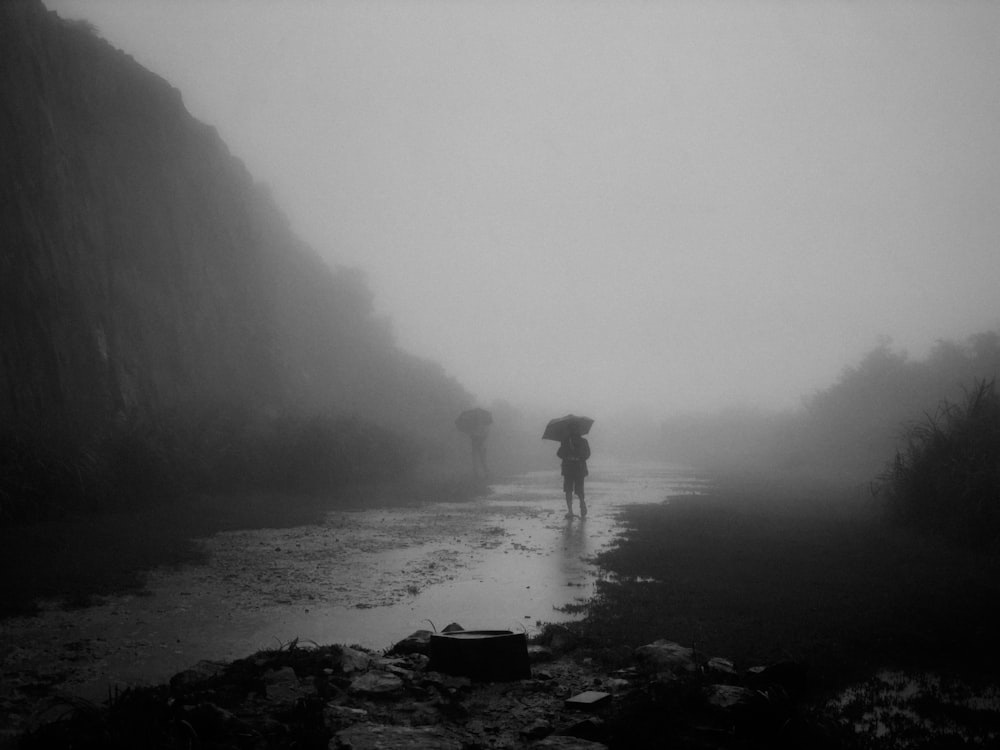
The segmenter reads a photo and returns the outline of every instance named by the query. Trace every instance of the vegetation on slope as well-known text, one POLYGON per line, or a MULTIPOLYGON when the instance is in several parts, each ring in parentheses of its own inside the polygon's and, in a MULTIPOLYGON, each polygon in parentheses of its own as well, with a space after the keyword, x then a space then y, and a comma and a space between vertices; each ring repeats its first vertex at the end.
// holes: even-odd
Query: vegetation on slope
POLYGON ((924 530, 942 534, 956 541, 978 548, 995 548, 1000 536, 1000 400, 997 395, 994 380, 980 380, 968 390, 962 405, 945 400, 934 415, 925 415, 924 421, 912 423, 905 428, 905 446, 899 451, 882 476, 879 490, 894 518, 924 530))
POLYGON ((440 367, 398 349, 387 321, 375 313, 372 295, 360 271, 329 267, 294 235, 266 188, 256 183, 215 131, 188 115, 179 92, 95 35, 86 24, 64 22, 35 0, 0 3, 0 196, 0 340, 0 522, 138 502, 183 491, 240 490, 321 491, 374 477, 391 478, 423 461, 455 459, 454 418, 472 397, 440 367))
POLYGON ((355 417, 316 415, 309 418, 276 417, 236 408, 218 408, 208 413, 167 415, 156 421, 122 420, 90 446, 50 441, 34 443, 13 436, 0 445, 0 520, 9 521, 60 517, 84 512, 133 506, 140 502, 185 494, 253 492, 332 494, 349 485, 377 480, 394 481, 415 468, 419 455, 417 446, 394 432, 355 417))

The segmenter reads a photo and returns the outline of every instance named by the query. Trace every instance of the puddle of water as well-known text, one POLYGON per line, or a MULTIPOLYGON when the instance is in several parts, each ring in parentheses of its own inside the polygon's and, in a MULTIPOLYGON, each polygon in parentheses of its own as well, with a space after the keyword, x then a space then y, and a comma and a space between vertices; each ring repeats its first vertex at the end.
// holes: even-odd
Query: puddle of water
POLYGON ((618 535, 617 511, 625 504, 660 502, 697 484, 689 470, 665 465, 623 466, 592 463, 588 489, 589 518, 566 518, 558 471, 534 472, 494 486, 490 495, 465 504, 444 503, 424 507, 331 512, 322 525, 229 532, 205 541, 211 556, 205 565, 151 573, 146 596, 117 596, 98 606, 68 613, 53 607, 38 616, 0 621, 0 641, 11 646, 0 653, 0 662, 7 686, 40 681, 88 698, 105 698, 109 686, 162 682, 201 659, 231 660, 294 640, 385 648, 417 629, 440 629, 454 621, 469 629, 535 631, 541 623, 571 619, 558 608, 590 597, 597 572, 588 560, 618 535))

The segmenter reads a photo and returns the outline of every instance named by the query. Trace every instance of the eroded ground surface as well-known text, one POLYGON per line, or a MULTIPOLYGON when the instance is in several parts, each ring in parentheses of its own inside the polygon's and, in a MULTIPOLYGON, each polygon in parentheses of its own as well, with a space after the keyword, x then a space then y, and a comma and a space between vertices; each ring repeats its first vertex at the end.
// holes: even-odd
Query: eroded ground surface
POLYGON ((291 528, 227 532, 203 541, 210 555, 204 565, 152 572, 144 594, 112 597, 96 606, 72 611, 48 605, 38 616, 11 618, 0 622, 0 667, 3 675, 0 708, 16 724, 40 699, 57 691, 100 700, 112 686, 157 684, 201 659, 232 660, 297 639, 304 642, 357 644, 374 649, 384 648, 417 629, 460 621, 467 627, 535 630, 540 624, 569 618, 558 607, 589 596, 596 573, 587 560, 617 534, 617 508, 626 503, 658 502, 690 485, 691 477, 684 471, 663 466, 595 467, 588 491, 590 517, 566 519, 556 472, 540 472, 493 486, 491 495, 468 503, 329 513, 322 524, 291 528))

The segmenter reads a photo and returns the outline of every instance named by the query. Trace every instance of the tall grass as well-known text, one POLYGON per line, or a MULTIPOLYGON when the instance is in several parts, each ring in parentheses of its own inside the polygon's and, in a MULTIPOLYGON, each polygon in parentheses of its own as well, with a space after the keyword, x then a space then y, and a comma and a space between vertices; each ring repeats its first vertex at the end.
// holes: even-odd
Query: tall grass
POLYGON ((881 476, 878 487, 892 516, 902 522, 979 547, 994 545, 1000 540, 1000 405, 994 380, 976 380, 971 389, 966 389, 964 404, 943 402, 936 413, 906 428, 903 436, 904 444, 881 476))

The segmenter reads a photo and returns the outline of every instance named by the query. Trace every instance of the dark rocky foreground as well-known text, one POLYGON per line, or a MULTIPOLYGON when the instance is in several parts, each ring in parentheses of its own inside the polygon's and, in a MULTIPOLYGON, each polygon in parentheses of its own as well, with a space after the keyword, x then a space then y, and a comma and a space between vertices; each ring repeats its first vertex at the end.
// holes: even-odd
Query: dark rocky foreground
POLYGON ((383 654, 339 645, 309 646, 295 642, 230 663, 204 662, 174 676, 167 685, 130 689, 110 696, 104 707, 73 700, 54 700, 35 719, 37 725, 14 744, 21 748, 274 748, 472 750, 510 748, 731 748, 832 746, 830 739, 796 702, 805 681, 802 669, 795 664, 778 664, 738 673, 727 659, 710 658, 678 644, 662 640, 636 649, 626 667, 607 671, 577 646, 572 631, 552 626, 528 649, 532 665, 530 678, 503 682, 477 681, 430 670, 430 632, 420 631, 383 654))

